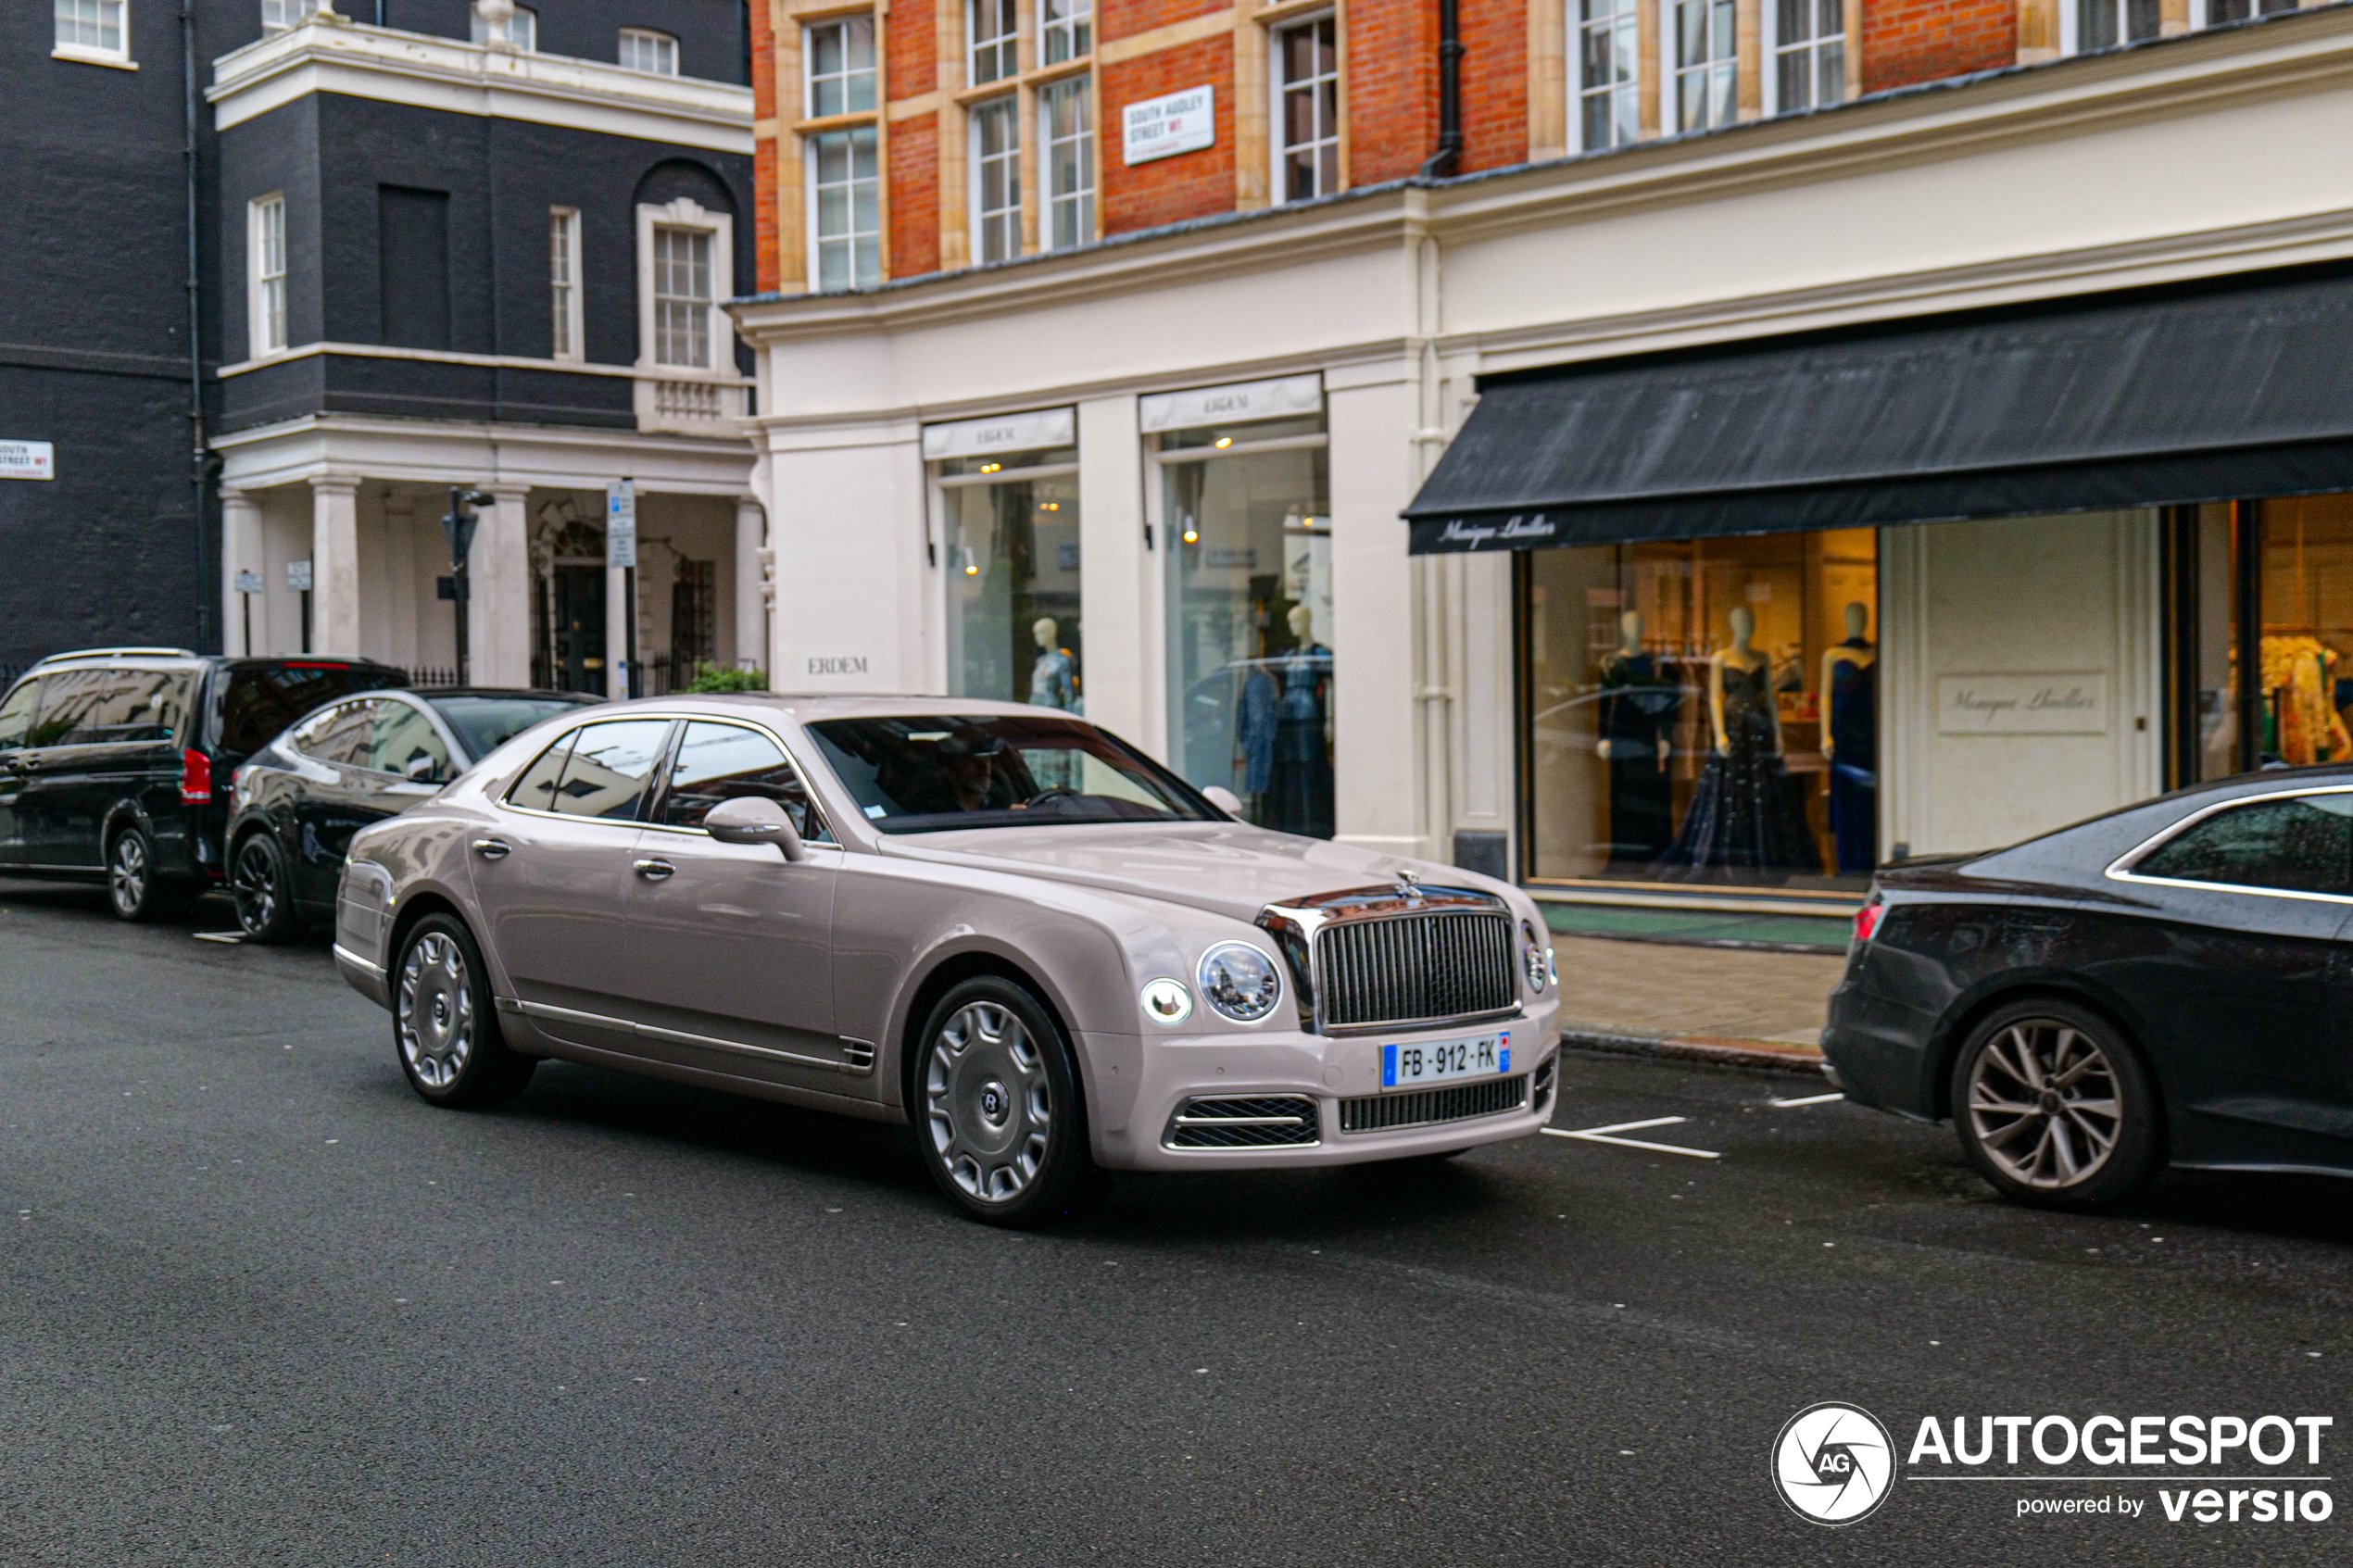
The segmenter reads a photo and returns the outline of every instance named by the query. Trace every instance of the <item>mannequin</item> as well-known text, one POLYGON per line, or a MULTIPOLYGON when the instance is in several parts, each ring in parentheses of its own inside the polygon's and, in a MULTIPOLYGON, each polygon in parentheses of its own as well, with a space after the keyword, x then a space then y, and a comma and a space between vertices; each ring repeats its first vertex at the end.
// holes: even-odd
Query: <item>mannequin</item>
POLYGON ((1272 663, 1280 688, 1267 797, 1262 820, 1265 826, 1308 836, 1330 838, 1335 831, 1331 759, 1331 650, 1315 641, 1312 608, 1294 604, 1285 617, 1293 646, 1272 663))
POLYGON ((1601 663, 1596 754, 1609 765, 1609 859, 1646 866, 1665 853, 1672 841, 1671 780, 1667 770, 1672 752, 1670 738, 1680 705, 1680 691, 1661 675, 1655 659, 1643 646, 1643 621, 1639 611, 1628 610, 1619 617, 1620 643, 1601 663))
POLYGON ((1745 605, 1733 608, 1729 618, 1730 642, 1709 660, 1708 708, 1716 748, 1707 760, 1674 842, 1652 872, 1663 880, 1780 881, 1792 872, 1820 872, 1820 858, 1783 756, 1770 659, 1754 646, 1755 614, 1745 605))
POLYGON ((1051 617, 1041 617, 1033 623, 1033 639, 1039 652, 1031 671, 1028 700, 1029 704, 1076 712, 1076 683, 1075 659, 1070 651, 1057 646, 1058 622, 1051 617))
POLYGON ((1868 637, 1869 608, 1858 601, 1844 607, 1845 639, 1822 654, 1820 694, 1825 711, 1822 750, 1830 765, 1827 786, 1837 872, 1842 874, 1868 874, 1876 865, 1876 649, 1868 637))

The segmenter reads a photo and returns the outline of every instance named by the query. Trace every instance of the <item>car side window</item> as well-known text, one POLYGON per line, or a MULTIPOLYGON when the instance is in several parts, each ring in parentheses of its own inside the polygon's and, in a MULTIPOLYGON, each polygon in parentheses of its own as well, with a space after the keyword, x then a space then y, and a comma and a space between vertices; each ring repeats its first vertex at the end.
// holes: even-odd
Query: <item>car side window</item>
POLYGON ((16 749, 26 746, 31 727, 42 679, 36 677, 21 682, 0 701, 0 751, 16 749))
POLYGON ((451 775, 449 750, 423 712, 409 703, 387 698, 375 700, 371 741, 366 766, 375 771, 420 783, 445 783, 451 775))
POLYGON ((538 756, 518 779, 506 797, 508 803, 518 807, 551 811, 555 809, 556 793, 578 730, 562 734, 538 756))
POLYGON ((2218 811, 2158 847, 2131 868, 2137 875, 2308 893, 2353 895, 2353 792, 2300 796, 2256 801, 2218 811))
POLYGON ((774 740, 764 734, 737 724, 691 721, 686 726, 671 771, 660 821, 671 826, 699 827, 711 809, 728 799, 758 796, 778 801, 802 837, 830 843, 799 775, 774 740))
POLYGON ((87 744, 152 744, 169 742, 179 736, 192 681, 190 672, 182 669, 121 671, 104 690, 83 725, 87 744))
POLYGON ((560 784, 553 793, 553 809, 560 814, 612 820, 635 821, 659 762, 670 725, 667 720, 624 720, 588 724, 578 731, 560 784))
POLYGON ((129 684, 128 672, 103 669, 67 670, 45 677, 39 714, 31 726, 26 745, 34 748, 94 744, 98 713, 110 696, 129 684))
POLYGON ((351 766, 366 766, 373 731, 373 702, 364 700, 337 705, 304 722, 292 733, 292 746, 304 756, 321 762, 351 766))

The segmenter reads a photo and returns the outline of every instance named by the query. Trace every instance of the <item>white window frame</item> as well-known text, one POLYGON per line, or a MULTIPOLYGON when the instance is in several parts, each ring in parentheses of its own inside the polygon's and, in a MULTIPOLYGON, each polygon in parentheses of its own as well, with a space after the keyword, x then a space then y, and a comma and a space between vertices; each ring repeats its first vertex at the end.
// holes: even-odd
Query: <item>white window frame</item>
POLYGON ((1018 93, 1010 93, 970 106, 968 113, 968 205, 970 215, 970 255, 975 265, 1016 258, 1024 253, 1020 102, 1018 93), (985 120, 1000 117, 1009 132, 1006 150, 985 161, 1009 168, 1009 205, 993 208, 984 207, 984 157, 982 144, 985 120), (990 219, 1009 220, 1010 236, 1008 247, 1000 255, 991 256, 986 239, 990 219))
POLYGON ((1064 64, 1088 56, 1093 50, 1094 0, 1037 0, 1038 65, 1042 68, 1064 64), (1059 18, 1050 17, 1050 7, 1058 4, 1069 6, 1068 14, 1059 18))
POLYGON ((965 0, 967 82, 974 87, 1015 80, 1021 72, 1018 46, 1019 0, 965 0), (982 32, 983 18, 1001 26, 1001 31, 982 32), (981 74, 984 58, 991 68, 989 74, 981 74))
POLYGON ((803 115, 812 118, 834 118, 838 115, 873 112, 878 107, 879 63, 873 16, 866 14, 830 18, 805 25, 803 36, 803 115), (842 71, 820 74, 815 68, 818 35, 836 31, 842 33, 842 71), (840 82, 843 107, 821 114, 817 104, 819 82, 840 82), (850 40, 862 30, 870 63, 862 70, 851 66, 850 40), (865 78, 866 100, 862 105, 855 103, 854 88, 861 77, 865 78))
POLYGON ((1048 251, 1078 247, 1092 243, 1096 236, 1100 145, 1090 75, 1080 73, 1043 84, 1036 92, 1038 124, 1036 144, 1039 152, 1040 248, 1048 251), (1084 147, 1082 183, 1068 191, 1056 188, 1057 148, 1076 142, 1084 147), (1052 108, 1055 100, 1066 94, 1076 98, 1084 118, 1082 129, 1074 135, 1058 139, 1053 134, 1052 108), (1057 243, 1057 209, 1076 205, 1081 215, 1076 238, 1066 243, 1057 243))
POLYGON ((848 244, 850 251, 850 288, 869 287, 882 282, 880 218, 881 155, 877 127, 855 125, 807 136, 804 141, 808 280, 812 292, 824 290, 823 258, 824 245, 848 244), (851 147, 848 208, 852 227, 843 234, 826 235, 821 230, 820 146, 837 137, 851 147), (875 188, 874 207, 876 227, 869 232, 856 227, 858 181, 855 170, 855 139, 862 134, 875 142, 875 173, 871 182, 875 188), (859 241, 867 239, 875 241, 875 263, 874 276, 861 276, 858 265, 859 241))
POLYGON ((1271 174, 1270 192, 1274 206, 1329 196, 1344 187, 1344 172, 1339 167, 1340 127, 1345 117, 1345 107, 1339 103, 1341 82, 1340 40, 1336 12, 1327 10, 1285 19, 1266 28, 1267 80, 1269 93, 1271 174), (1282 103, 1288 87, 1303 86, 1311 90, 1327 79, 1334 83, 1335 113, 1331 125, 1319 128, 1326 133, 1296 146, 1284 141, 1286 127, 1282 103), (1328 77, 1319 72, 1295 84, 1283 77, 1283 39, 1292 32, 1314 28, 1329 22, 1334 33, 1332 69, 1328 77), (1331 190, 1322 189, 1321 160, 1317 158, 1317 189, 1304 196, 1292 196, 1284 179, 1289 154, 1302 149, 1319 150, 1327 145, 1333 149, 1334 172, 1331 190))
POLYGON ((733 380, 736 377, 734 333, 724 303, 734 295, 732 215, 706 210, 689 197, 681 197, 665 205, 641 204, 637 207, 637 286, 639 326, 638 370, 648 376, 673 380, 733 380), (708 336, 711 364, 701 367, 664 364, 657 358, 657 312, 655 292, 655 233, 658 229, 704 230, 711 237, 711 295, 708 336))
POLYGON ((521 52, 536 52, 536 10, 531 6, 517 5, 510 19, 495 31, 477 10, 471 10, 471 40, 477 45, 499 44, 521 52))
POLYGON ((52 0, 53 28, 52 57, 88 63, 136 69, 132 58, 132 35, 129 0, 52 0), (71 6, 76 13, 73 20, 77 30, 83 24, 80 13, 85 6, 91 12, 91 23, 99 29, 102 36, 110 16, 117 33, 118 47, 64 39, 57 31, 68 19, 57 13, 59 6, 71 6))
POLYGON ((303 24, 316 15, 320 0, 260 0, 263 24, 266 31, 285 31, 303 24))
POLYGON ((249 349, 256 360, 283 352, 290 346, 285 202, 283 191, 254 198, 248 203, 246 274, 249 349))
MULTIPOLYGON (((2080 12, 2082 0, 2059 0, 2060 51, 2063 56, 2071 56, 2084 51, 2080 12)), ((2123 36, 2127 0, 2106 0, 2118 13, 2119 36, 2115 44, 2099 47, 2115 47, 2133 41, 2123 36)), ((2191 0, 2190 30, 2196 31, 2206 26, 2204 0, 2191 0)), ((2159 32, 2150 35, 2152 39, 2162 35, 2160 19, 2159 32)))
MULTIPOLYGON (((1831 94, 1803 107, 1817 108, 1846 101, 1846 63, 1853 41, 1846 31, 1847 18, 1843 0, 1839 2, 1839 32, 1820 35, 1795 45, 1785 45, 1779 34, 1780 0, 1760 0, 1759 50, 1763 59, 1760 71, 1764 113, 1770 116, 1799 111, 1780 102, 1780 63, 1785 51, 1792 54, 1803 51, 1813 56, 1811 62, 1818 76, 1822 45, 1835 41, 1841 46, 1841 69, 1831 94)), ((1818 7, 1819 0, 1807 0, 1818 7)))
MULTIPOLYGON (((1604 22, 1590 23, 1581 19, 1582 0, 1565 0, 1566 37, 1567 41, 1569 92, 1569 145, 1573 152, 1597 152, 1632 144, 1640 139, 1639 110, 1641 78, 1639 31, 1642 9, 1648 0, 1617 0, 1617 6, 1604 22), (1634 70, 1630 79, 1597 85, 1585 81, 1583 40, 1587 31, 1612 31, 1629 25, 1635 32, 1634 70), (1637 106, 1637 119, 1633 132, 1622 141, 1615 139, 1597 144, 1589 143, 1585 135, 1585 105, 1588 97, 1613 96, 1620 92, 1631 94, 1637 106)), ((1612 124, 1617 122, 1613 105, 1612 124)))
MULTIPOLYGON (((1688 73, 1700 79, 1711 73, 1720 62, 1730 65, 1733 87, 1729 115, 1719 122, 1697 124, 1685 131, 1681 112, 1681 80, 1684 72, 1679 69, 1676 22, 1680 0, 1659 0, 1660 134, 1664 135, 1696 134, 1738 123, 1738 79, 1741 58, 1736 19, 1732 50, 1729 56, 1711 56, 1705 63, 1688 73)), ((1691 0, 1712 7, 1719 0, 1691 0)))
POLYGON ((680 42, 676 36, 655 29, 624 26, 620 31, 617 56, 623 68, 673 77, 680 75, 680 42), (627 59, 634 44, 638 53, 650 49, 657 63, 649 65, 627 59))
POLYGON ((576 208, 559 206, 550 208, 551 358, 573 362, 585 360, 585 308, 582 255, 581 214, 576 208))

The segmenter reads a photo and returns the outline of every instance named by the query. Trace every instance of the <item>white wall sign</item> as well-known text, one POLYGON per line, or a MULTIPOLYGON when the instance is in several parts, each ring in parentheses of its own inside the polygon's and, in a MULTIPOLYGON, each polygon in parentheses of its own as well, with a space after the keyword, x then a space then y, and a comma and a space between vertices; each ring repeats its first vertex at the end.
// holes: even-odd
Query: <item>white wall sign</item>
POLYGON ((56 478, 53 443, 44 441, 0 439, 0 479, 50 481, 56 478))
POLYGON ((606 556, 608 568, 634 568, 637 563, 636 501, 633 480, 623 479, 609 483, 607 500, 606 556))
POLYGON ((257 595, 264 592, 264 580, 259 573, 249 571, 239 571, 234 577, 235 589, 239 594, 257 595))
POLYGON ((1214 87, 1205 85, 1128 105, 1124 109, 1124 161, 1128 166, 1212 146, 1214 141, 1214 87))
POLYGON ((1141 395, 1139 407, 1140 429, 1145 433, 1161 433, 1235 422, 1321 413, 1323 386, 1318 373, 1141 395))
POLYGON ((1944 734, 2103 734, 2110 729, 2107 671, 2082 671, 1940 675, 1937 680, 1938 730, 1944 734))
POLYGON ((934 460, 1071 445, 1076 440, 1075 409, 1063 408, 976 420, 925 425, 923 431, 924 458, 934 460))
POLYGON ((314 580, 312 561, 308 559, 291 560, 287 564, 287 574, 289 590, 297 593, 307 593, 312 591, 314 580))

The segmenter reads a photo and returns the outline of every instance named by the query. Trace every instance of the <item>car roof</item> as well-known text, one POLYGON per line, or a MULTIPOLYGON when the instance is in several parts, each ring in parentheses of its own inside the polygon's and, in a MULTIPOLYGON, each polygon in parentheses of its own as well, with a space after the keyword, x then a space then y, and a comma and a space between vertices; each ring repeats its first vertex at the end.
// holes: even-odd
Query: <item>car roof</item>
POLYGON ((749 693, 709 693, 614 701, 604 705, 617 714, 641 709, 710 712, 714 715, 757 713, 774 714, 803 725, 834 719, 948 716, 998 716, 1054 717, 1083 720, 1083 716, 1037 706, 965 697, 890 694, 877 695, 749 693))
POLYGON ((584 706, 593 705, 602 700, 593 695, 536 688, 502 688, 475 686, 426 688, 405 685, 362 695, 374 696, 386 692, 415 696, 430 701, 459 697, 494 699, 518 698, 552 701, 563 701, 584 706))

